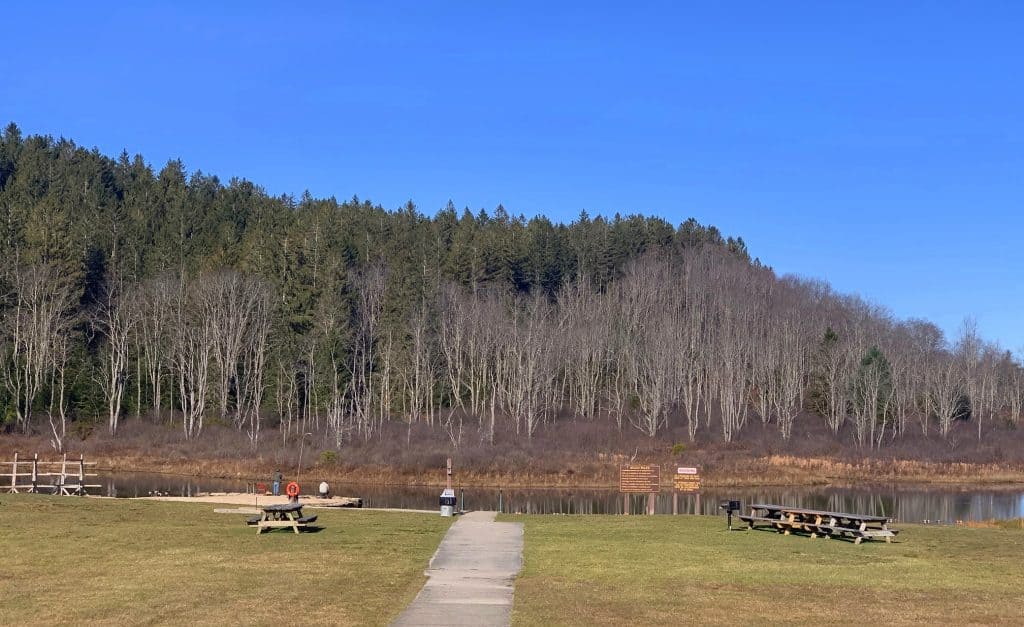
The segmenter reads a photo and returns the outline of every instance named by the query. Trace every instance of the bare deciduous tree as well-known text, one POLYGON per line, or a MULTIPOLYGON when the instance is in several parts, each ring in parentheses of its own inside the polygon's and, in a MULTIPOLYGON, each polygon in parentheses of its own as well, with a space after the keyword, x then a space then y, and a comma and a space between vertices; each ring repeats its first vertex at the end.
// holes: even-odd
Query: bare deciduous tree
POLYGON ((139 316, 139 309, 134 289, 128 288, 117 278, 111 278, 108 282, 102 299, 96 312, 92 317, 92 327, 104 338, 103 367, 97 382, 105 395, 107 407, 108 430, 112 436, 117 433, 127 381, 131 342, 139 316))
POLYGON ((16 267, 11 274, 13 287, 12 304, 4 317, 4 330, 9 342, 2 370, 4 380, 14 400, 17 424, 25 431, 29 429, 34 406, 55 365, 54 350, 64 345, 62 337, 70 330, 69 318, 75 301, 69 281, 54 268, 47 265, 38 264, 33 266, 16 267))

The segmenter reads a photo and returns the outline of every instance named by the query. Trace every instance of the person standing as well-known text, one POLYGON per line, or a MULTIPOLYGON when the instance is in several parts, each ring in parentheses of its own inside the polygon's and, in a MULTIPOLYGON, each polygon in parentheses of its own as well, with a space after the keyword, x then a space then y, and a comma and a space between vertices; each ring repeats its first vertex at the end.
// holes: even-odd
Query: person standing
POLYGON ((272 487, 272 494, 275 496, 279 496, 280 492, 280 487, 283 480, 283 476, 280 469, 276 469, 273 476, 272 487))

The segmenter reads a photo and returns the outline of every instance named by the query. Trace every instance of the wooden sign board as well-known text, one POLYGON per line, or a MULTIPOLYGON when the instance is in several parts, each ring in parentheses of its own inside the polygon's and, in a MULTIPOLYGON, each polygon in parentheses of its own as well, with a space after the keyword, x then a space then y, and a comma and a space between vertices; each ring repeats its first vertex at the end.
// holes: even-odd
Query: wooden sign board
POLYGON ((660 491, 661 469, 659 465, 647 464, 633 464, 620 467, 620 493, 655 493, 660 491))
POLYGON ((677 467, 673 480, 673 487, 676 492, 687 492, 685 493, 699 492, 701 488, 701 482, 700 469, 697 467, 677 467))

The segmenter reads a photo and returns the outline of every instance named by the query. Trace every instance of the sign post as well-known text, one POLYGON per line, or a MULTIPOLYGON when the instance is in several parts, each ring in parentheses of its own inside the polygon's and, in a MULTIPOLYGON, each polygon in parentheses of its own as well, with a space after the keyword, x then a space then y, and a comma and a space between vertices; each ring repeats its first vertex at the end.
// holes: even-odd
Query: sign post
POLYGON ((656 494, 660 491, 661 475, 661 469, 659 465, 653 464, 628 464, 620 467, 620 491, 623 495, 623 513, 627 515, 630 513, 630 494, 648 494, 646 509, 648 514, 653 514, 656 500, 656 494))
POLYGON ((677 505, 677 498, 679 493, 691 493, 695 495, 695 514, 700 514, 701 505, 700 500, 701 480, 700 467, 677 467, 676 472, 673 478, 673 513, 676 514, 678 510, 677 505))

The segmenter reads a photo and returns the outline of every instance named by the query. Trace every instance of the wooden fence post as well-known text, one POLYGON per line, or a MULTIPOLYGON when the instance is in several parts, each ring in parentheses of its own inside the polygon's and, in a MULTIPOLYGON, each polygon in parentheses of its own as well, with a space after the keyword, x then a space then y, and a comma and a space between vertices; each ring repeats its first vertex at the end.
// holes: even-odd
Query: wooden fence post
POLYGON ((65 452, 62 456, 61 469, 57 484, 54 490, 55 494, 62 495, 68 495, 67 491, 65 487, 66 479, 67 454, 65 452))
POLYGON ((33 457, 32 466, 31 482, 31 486, 30 493, 37 493, 38 491, 37 487, 38 479, 38 453, 35 453, 33 457))
POLYGON ((16 451, 14 455, 14 461, 12 469, 11 480, 10 493, 17 493, 17 484, 16 477, 17 479, 18 461, 18 452, 16 451))

